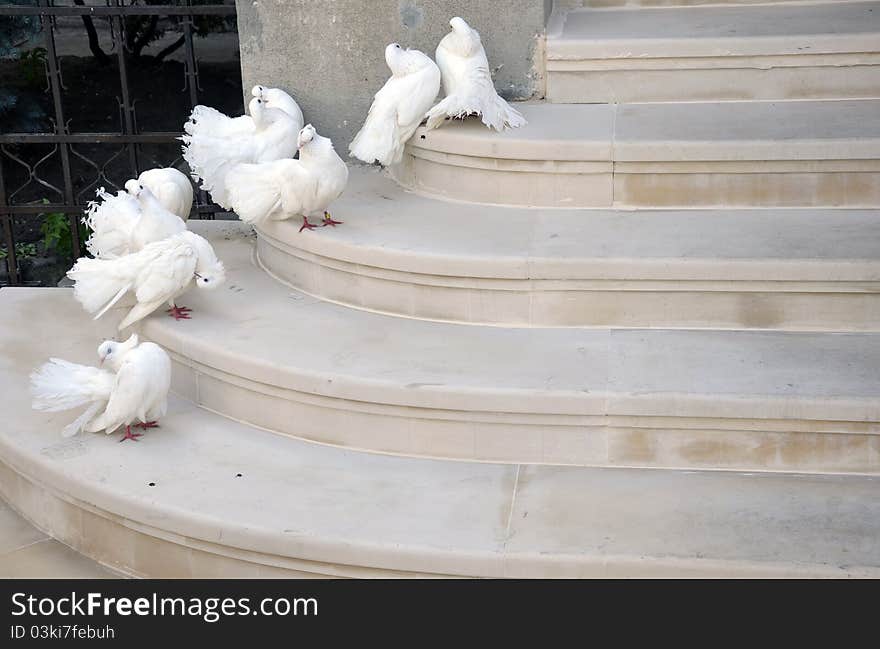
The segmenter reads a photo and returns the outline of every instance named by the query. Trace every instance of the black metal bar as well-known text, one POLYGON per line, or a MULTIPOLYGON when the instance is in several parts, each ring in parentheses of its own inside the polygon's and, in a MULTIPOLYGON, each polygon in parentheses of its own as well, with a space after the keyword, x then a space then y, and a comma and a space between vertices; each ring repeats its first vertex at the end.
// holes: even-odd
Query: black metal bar
POLYGON ((0 9, 0 16, 6 15, 75 16, 87 15, 96 16, 143 16, 200 15, 234 15, 236 10, 234 5, 201 5, 189 6, 153 5, 111 6, 107 7, 97 6, 65 6, 61 7, 49 6, 30 6, 2 5, 0 9))
MULTIPOLYGON (((47 15, 41 15, 41 21, 44 33, 47 52, 46 58, 49 71, 51 89, 55 111, 55 131, 57 135, 65 135, 67 131, 67 125, 64 114, 62 98, 62 83, 54 37, 54 17, 47 15)), ((59 143, 59 154, 61 159, 64 184, 63 190, 66 204, 74 204, 73 184, 68 146, 66 143, 59 143)), ((80 257, 81 243, 79 239, 79 219, 71 216, 70 221, 71 241, 74 258, 80 257)), ((40 0, 41 6, 49 7, 50 0, 40 0)))
MULTIPOLYGON (((134 108, 130 98, 126 55, 125 36, 125 24, 123 15, 118 15, 116 21, 120 37, 117 49, 119 74, 121 87, 123 118, 122 129, 125 134, 134 134, 134 108)), ((132 176, 138 176, 138 164, 136 147, 134 143, 128 143, 127 147, 132 176)), ((121 6, 121 0, 115 0, 116 6, 121 6)))
POLYGON ((135 134, 113 133, 67 133, 63 134, 51 133, 18 133, 0 134, 0 144, 49 144, 62 142, 67 143, 137 143, 149 144, 154 143, 167 143, 176 141, 180 136, 180 132, 149 132, 135 134))
MULTIPOLYGON (((79 214, 83 212, 86 206, 82 205, 54 204, 49 203, 40 203, 36 204, 6 205, 0 205, 0 209, 5 213, 14 214, 37 214, 55 212, 60 212, 70 214, 79 214)), ((222 212, 226 211, 212 204, 194 205, 193 210, 197 213, 209 213, 222 212)))
POLYGON ((198 94, 198 72, 193 40, 192 34, 193 28, 192 15, 184 15, 181 20, 183 27, 185 42, 185 74, 189 92, 190 102, 191 109, 199 103, 198 94))
POLYGON ((32 204, 10 205, 0 208, 12 214, 36 214, 54 212, 59 212, 71 214, 83 212, 85 206, 79 205, 40 203, 36 204, 32 204))
MULTIPOLYGON (((195 107, 199 102, 198 93, 199 87, 198 74, 198 70, 194 44, 192 36, 193 26, 191 15, 186 15, 182 18, 185 40, 185 69, 186 83, 189 91, 190 105, 191 109, 195 107)), ((207 192, 199 187, 197 187, 197 203, 209 204, 207 192)), ((181 4, 190 5, 189 0, 180 0, 181 4)), ((205 211, 213 218, 213 211, 209 212, 205 211)))
MULTIPOLYGON (((145 155, 139 146, 151 144, 175 144, 179 142, 180 132, 156 132, 138 133, 137 117, 129 83, 125 45, 124 16, 179 16, 185 48, 185 87, 191 107, 198 104, 200 91, 198 63, 195 51, 193 16, 205 15, 234 16, 237 10, 233 4, 192 6, 191 0, 175 0, 174 5, 123 5, 124 0, 107 0, 107 6, 53 6, 53 0, 39 0, 38 5, 0 6, 0 16, 30 15, 39 16, 45 34, 47 87, 46 92, 51 94, 55 116, 53 132, 41 133, 0 133, 0 148, 15 145, 50 145, 60 156, 63 178, 63 188, 57 188, 35 175, 35 168, 45 160, 38 161, 34 167, 17 158, 7 147, 0 150, 0 237, 7 247, 7 261, 9 284, 14 285, 22 283, 15 248, 15 223, 18 215, 32 216, 53 212, 69 214, 74 255, 81 253, 78 225, 85 205, 79 203, 84 197, 75 193, 72 169, 72 156, 77 155, 98 170, 98 180, 105 178, 103 168, 78 153, 73 146, 77 144, 114 144, 122 146, 122 150, 110 158, 128 152, 132 175, 140 171, 138 158, 145 155), (119 31, 116 45, 121 89, 120 107, 123 113, 119 133, 70 133, 66 119, 63 102, 64 87, 54 34, 56 16, 108 17, 112 35, 119 31), (57 191, 59 203, 7 204, 33 180, 57 191), (24 185, 9 195, 3 167, 3 153, 24 166, 31 176, 24 185)), ((207 193, 198 188, 196 202, 192 210, 193 217, 210 218, 225 211, 211 203, 207 193)))
POLYGON ((4 239, 7 250, 7 255, 6 260, 8 283, 11 286, 16 286, 19 282, 13 230, 13 215, 6 207, 6 197, 2 156, 0 156, 0 220, 2 220, 3 226, 4 239))

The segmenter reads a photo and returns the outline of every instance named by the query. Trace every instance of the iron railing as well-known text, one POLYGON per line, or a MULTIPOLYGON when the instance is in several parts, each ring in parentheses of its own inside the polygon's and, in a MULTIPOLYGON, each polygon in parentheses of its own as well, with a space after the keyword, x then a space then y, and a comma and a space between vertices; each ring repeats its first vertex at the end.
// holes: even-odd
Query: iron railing
MULTIPOLYGON (((102 184, 120 190, 119 184, 107 176, 110 163, 117 164, 123 154, 132 178, 150 166, 176 166, 182 159, 146 162, 149 156, 143 155, 143 145, 176 143, 181 132, 143 132, 138 127, 136 109, 130 91, 128 61, 131 52, 124 37, 126 16, 177 16, 183 33, 184 85, 180 92, 187 93, 190 109, 199 103, 199 74, 193 40, 193 18, 199 16, 235 16, 235 6, 230 4, 192 4, 190 0, 174 0, 174 4, 124 4, 125 0, 105 0, 108 6, 84 6, 75 0, 76 6, 55 6, 54 0, 39 0, 37 4, 0 5, 0 20, 7 16, 39 16, 44 39, 47 86, 52 102, 51 131, 36 133, 0 133, 0 220, 6 253, 7 285, 21 284, 14 232, 16 215, 35 215, 55 212, 67 215, 69 220, 73 258, 80 256, 84 242, 79 240, 79 224, 85 205, 93 196, 93 190, 102 184), (119 73, 120 95, 116 97, 121 115, 119 132, 71 132, 64 104, 65 85, 56 44, 57 18, 62 16, 101 17, 109 21, 119 73), (119 150, 101 163, 93 160, 76 146, 90 144, 119 145, 119 150), (38 202, 17 200, 18 194, 33 182, 52 193, 56 200, 38 202), (71 167, 71 161, 87 165, 95 175, 94 180, 76 192, 71 167), (46 145, 50 152, 31 162, 13 150, 19 145, 46 145), (39 166, 55 156, 60 157, 60 178, 46 178, 39 166), (24 183, 14 189, 7 185, 10 175, 6 165, 17 165, 17 174, 25 177, 24 183)), ((210 202, 205 192, 197 191, 192 216, 208 218, 223 210, 210 202)), ((187 115, 180 115, 181 125, 187 115)))

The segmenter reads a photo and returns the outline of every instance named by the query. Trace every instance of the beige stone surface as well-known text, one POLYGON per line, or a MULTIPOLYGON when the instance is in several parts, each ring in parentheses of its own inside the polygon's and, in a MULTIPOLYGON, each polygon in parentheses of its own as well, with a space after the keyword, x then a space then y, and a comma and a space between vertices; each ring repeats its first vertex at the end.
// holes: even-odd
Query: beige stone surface
POLYGON ((872 0, 556 0, 556 5, 571 8, 583 7, 610 8, 629 7, 633 8, 642 7, 667 7, 700 5, 704 4, 717 5, 780 4, 790 3, 807 4, 815 2, 826 4, 849 2, 874 1, 872 0))
MULTIPOLYGON (((528 551, 538 539, 545 539, 551 554, 566 555, 579 565, 573 571, 569 567, 566 576, 595 576, 633 577, 645 574, 646 567, 615 562, 612 556, 664 557, 668 562, 698 556, 709 563, 723 555, 725 561, 753 562, 756 550, 762 559, 796 566, 819 565, 832 568, 827 558, 838 553, 855 558, 862 553, 873 554, 879 546, 870 536, 873 495, 877 487, 876 479, 862 481, 817 477, 795 477, 611 470, 589 472, 559 467, 525 467, 520 468, 507 548, 508 552, 528 551), (804 543, 795 540, 790 548, 778 544, 794 530, 821 529, 826 532, 804 543), (833 500, 824 500, 822 492, 832 480, 839 488, 833 500), (588 515, 591 524, 569 525, 572 518, 588 515), (593 555, 609 556, 605 564, 582 559, 593 555), (555 527, 560 532, 548 541, 544 530, 555 527), (692 516, 695 506, 705 513, 697 518, 692 516), (825 515, 817 512, 827 506, 825 515)), ((518 565, 518 559, 512 558, 507 565, 511 574, 534 577, 537 572, 518 565)), ((563 576, 546 561, 544 574, 563 576)), ((683 565, 677 575, 686 576, 689 570, 683 565)), ((856 559, 844 563, 854 566, 861 562, 856 559)))
POLYGON ((877 52, 877 36, 880 31, 879 2, 826 2, 794 5, 729 6, 666 8, 608 11, 593 11, 588 8, 571 10, 565 16, 561 32, 548 39, 548 58, 593 58, 699 56, 814 53, 821 52, 877 52))
POLYGON ((554 103, 722 101, 764 99, 836 99, 880 97, 880 21, 876 2, 853 1, 780 3, 679 1, 655 1, 596 0, 589 8, 579 8, 577 2, 558 2, 549 22, 546 55, 546 98, 554 103), (716 6, 681 6, 711 4, 716 6))
POLYGON ((859 160, 877 160, 880 149, 880 100, 776 102, 772 101, 685 103, 676 105, 659 103, 620 105, 616 112, 614 140, 614 162, 734 161, 859 160))
MULTIPOLYGON (((145 321, 142 333, 169 349, 175 359, 174 387, 207 408, 245 422, 294 436, 352 448, 434 457, 625 466, 649 466, 875 473, 878 467, 877 429, 880 382, 875 334, 825 334, 776 332, 506 328, 445 324, 384 316, 325 303, 281 286, 251 265, 250 238, 241 239, 242 226, 219 222, 193 225, 212 239, 228 270, 228 285, 214 293, 193 292, 180 302, 195 308, 195 318, 179 323, 160 314, 145 321), (805 433, 817 435, 816 451, 809 451, 800 440, 805 433), (563 448, 581 448, 567 459, 559 454, 563 448), (708 435, 730 443, 704 445, 708 435), (635 447, 631 441, 636 431, 643 431, 635 447)), ((17 289, 2 293, 11 312, 32 312, 48 329, 59 318, 74 330, 84 316, 67 292, 53 293, 53 320, 40 314, 49 306, 40 290, 17 289)), ((45 355, 42 344, 14 329, 6 334, 9 347, 45 355)), ((46 421, 60 422, 59 416, 42 415, 46 421)))
POLYGON ((37 529, 13 510, 4 502, 0 501, 0 556, 4 556, 10 553, 49 538, 46 534, 37 529))
POLYGON ((316 233, 300 233, 294 221, 271 222, 259 227, 259 263, 278 278, 310 294, 360 308, 420 318, 514 326, 585 326, 758 328, 816 330, 877 330, 880 325, 880 252, 880 221, 873 210, 543 210, 459 204, 429 198, 403 190, 376 170, 353 169, 346 193, 334 205, 334 214, 347 221, 343 227, 316 233))
POLYGON ((581 105, 527 104, 529 124, 507 134, 493 134, 473 120, 451 122, 423 138, 416 136, 408 145, 403 162, 391 171, 398 182, 421 193, 459 201, 528 207, 579 208, 624 207, 876 207, 880 202, 880 99, 853 99, 833 101, 744 101, 581 105), (597 127, 585 140, 579 134, 593 121, 597 127), (560 145, 566 131, 572 134, 571 147, 560 145))
POLYGON ((114 578, 120 576, 110 570, 85 557, 39 530, 17 513, 4 501, 0 499, 0 579, 26 579, 49 578, 57 579, 98 578, 114 578))
MULTIPOLYGON (((0 495, 60 541, 126 575, 155 577, 340 576, 359 577, 458 576, 877 576, 878 570, 876 478, 586 469, 429 460, 360 453, 286 438, 229 421, 175 397, 166 417, 137 443, 118 444, 117 436, 94 434, 65 440, 58 434, 67 414, 47 416, 26 409, 25 372, 47 353, 81 357, 91 352, 87 335, 68 341, 56 334, 37 346, 16 345, 14 354, 4 347, 4 381, 0 401, 5 417, 0 436, 0 495)), ((49 575, 95 576, 95 566, 56 541, 41 539, 0 558, 0 572, 13 577, 49 575)), ((7 307, 10 294, 32 294, 61 317, 65 293, 57 288, 34 291, 3 289, 0 298, 7 307)), ((514 426, 476 447, 507 449, 520 438, 514 426)), ((57 317, 54 327, 87 330, 83 315, 79 321, 57 317)))
POLYGON ((840 54, 696 58, 692 59, 611 59, 564 61, 548 61, 546 99, 556 103, 609 102, 613 103, 644 102, 779 100, 871 98, 880 95, 880 54, 840 54))

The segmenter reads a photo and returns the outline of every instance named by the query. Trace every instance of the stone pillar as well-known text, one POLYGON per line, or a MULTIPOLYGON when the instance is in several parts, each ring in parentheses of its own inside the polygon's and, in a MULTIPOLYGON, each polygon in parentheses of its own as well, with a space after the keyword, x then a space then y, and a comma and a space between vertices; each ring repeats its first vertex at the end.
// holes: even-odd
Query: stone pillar
POLYGON ((523 99, 543 95, 541 70, 543 31, 552 0, 326 0, 236 0, 241 52, 242 79, 246 92, 256 83, 283 88, 292 94, 301 106, 307 122, 313 123, 320 132, 332 138, 337 151, 346 159, 348 144, 364 118, 374 95, 389 75, 384 59, 384 47, 391 42, 419 49, 432 56, 439 41, 449 30, 448 19, 459 14, 481 33, 498 92, 507 99, 523 99))

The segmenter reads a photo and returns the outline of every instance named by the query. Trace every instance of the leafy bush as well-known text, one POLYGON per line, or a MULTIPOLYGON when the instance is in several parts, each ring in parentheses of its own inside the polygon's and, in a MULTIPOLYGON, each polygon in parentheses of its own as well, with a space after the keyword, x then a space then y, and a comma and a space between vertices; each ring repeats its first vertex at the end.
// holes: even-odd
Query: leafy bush
MULTIPOLYGON (((34 257, 37 253, 37 249, 35 243, 15 243, 15 249, 16 257, 19 259, 34 257)), ((0 261, 5 260, 8 256, 8 249, 4 246, 0 248, 0 261)))
MULTIPOLYGON (((69 216, 62 212, 41 213, 43 219, 40 230, 44 237, 43 244, 47 252, 53 250, 60 257, 71 260, 73 256, 73 239, 69 216)), ((78 228, 79 239, 82 244, 88 237, 90 233, 86 225, 78 221, 78 228)), ((49 203, 47 199, 43 199, 43 203, 49 203)))

